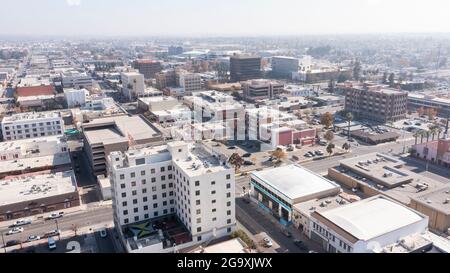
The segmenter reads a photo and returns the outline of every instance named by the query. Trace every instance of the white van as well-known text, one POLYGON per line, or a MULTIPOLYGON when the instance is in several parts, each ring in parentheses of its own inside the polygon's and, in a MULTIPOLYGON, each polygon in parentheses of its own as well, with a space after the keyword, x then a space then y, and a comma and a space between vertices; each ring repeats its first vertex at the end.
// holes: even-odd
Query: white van
POLYGON ((56 244, 55 240, 51 237, 49 237, 48 240, 48 246, 49 250, 57 249, 56 248, 56 244))

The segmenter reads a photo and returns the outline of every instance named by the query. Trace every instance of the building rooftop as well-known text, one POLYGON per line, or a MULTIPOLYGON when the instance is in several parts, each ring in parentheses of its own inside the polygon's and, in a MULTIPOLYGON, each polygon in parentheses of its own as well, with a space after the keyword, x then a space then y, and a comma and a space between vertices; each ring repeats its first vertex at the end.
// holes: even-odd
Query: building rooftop
POLYGON ((311 197, 323 192, 336 191, 340 191, 340 186, 333 182, 298 165, 289 165, 252 173, 252 175, 261 180, 268 185, 279 192, 280 194, 285 196, 290 200, 299 202, 307 200, 311 197))
POLYGON ((194 250, 190 252, 192 253, 247 253, 245 243, 243 243, 239 238, 236 238, 232 239, 208 246, 204 248, 197 248, 194 250))
POLYGON ((88 123, 82 125, 85 135, 89 143, 97 143, 110 144, 119 142, 130 141, 130 138, 136 141, 160 137, 161 133, 154 127, 145 122, 140 116, 132 116, 124 115, 120 116, 96 119, 88 123))
POLYGON ((65 137, 61 135, 56 135, 54 136, 49 136, 37 138, 27 139, 16 140, 12 141, 0 142, 0 152, 9 151, 18 151, 22 152, 22 148, 27 148, 33 145, 34 144, 48 142, 48 143, 53 142, 61 143, 62 142, 66 142, 65 137))
POLYGON ((407 207, 380 195, 372 197, 348 205, 317 213, 329 221, 358 239, 366 241, 379 236, 423 220, 426 216, 407 207))
POLYGON ((23 158, 14 160, 4 161, 0 161, 0 174, 12 172, 18 172, 26 170, 32 170, 38 168, 58 166, 70 164, 71 160, 70 156, 68 152, 64 153, 59 153, 59 154, 43 156, 27 158, 23 158))
POLYGON ((450 215, 450 186, 447 186, 430 192, 428 192, 416 197, 413 197, 414 200, 421 203, 426 206, 430 206, 437 210, 441 211, 442 212, 447 215, 450 215))
POLYGON ((52 118, 57 118, 61 115, 57 112, 25 112, 27 113, 22 113, 14 114, 11 116, 4 116, 2 123, 9 122, 23 121, 27 120, 32 121, 45 119, 52 118))
POLYGON ((0 181, 0 205, 3 206, 20 202, 29 201, 52 196, 75 192, 77 191, 76 180, 73 171, 67 171, 58 173, 41 175, 17 177, 13 179, 0 181))

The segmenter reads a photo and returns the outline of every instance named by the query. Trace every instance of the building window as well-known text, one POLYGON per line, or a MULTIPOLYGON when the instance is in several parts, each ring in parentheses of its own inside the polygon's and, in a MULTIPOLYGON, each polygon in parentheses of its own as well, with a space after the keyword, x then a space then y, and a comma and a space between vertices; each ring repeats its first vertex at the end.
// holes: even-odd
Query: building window
POLYGON ((216 203, 216 202, 215 198, 213 201, 212 199, 212 204, 216 203))
POLYGON ((123 213, 123 215, 128 215, 128 210, 124 210, 123 213))
POLYGON ((134 208, 134 213, 138 213, 138 208, 134 208))
POLYGON ((201 230, 201 227, 197 227, 197 232, 201 232, 202 228, 201 230))
POLYGON ((131 174, 130 172, 130 177, 133 178, 135 177, 135 173, 133 171, 131 174))
POLYGON ((201 214, 201 210, 199 209, 197 209, 196 212, 197 215, 201 214))
POLYGON ((137 204, 138 203, 137 199, 133 199, 133 204, 137 204))
POLYGON ((227 224, 231 224, 231 219, 227 219, 227 224))
POLYGON ((214 190, 210 192, 212 193, 210 194, 215 194, 217 192, 214 190))
POLYGON ((200 195, 200 191, 199 190, 195 192, 195 195, 198 196, 200 195))
POLYGON ((124 224, 128 224, 129 222, 129 221, 126 217, 124 220, 124 224))
POLYGON ((200 182, 199 181, 195 181, 195 186, 199 186, 200 182))
POLYGON ((197 239, 197 241, 201 241, 202 240, 202 236, 198 236, 197 239))
POLYGON ((158 212, 156 212, 158 211, 154 212, 154 217, 157 217, 158 216, 158 212))
POLYGON ((228 210, 227 213, 227 215, 231 215, 231 210, 228 210))
POLYGON ((153 208, 157 208, 158 206, 157 202, 156 204, 155 202, 153 205, 153 208))
POLYGON ((132 193, 133 196, 137 195, 137 191, 135 190, 133 190, 132 193))
POLYGON ((200 205, 200 200, 196 200, 196 205, 200 205))
POLYGON ((172 170, 172 166, 168 166, 168 169, 169 171, 172 170))
POLYGON ((216 212, 216 208, 213 208, 212 211, 213 213, 216 212))
POLYGON ((121 189, 123 189, 125 188, 125 184, 121 184, 120 188, 121 186, 121 189))
POLYGON ((227 193, 227 198, 230 198, 231 197, 231 193, 227 193))
POLYGON ((127 202, 125 200, 123 203, 122 201, 122 206, 126 207, 127 206, 127 202))
POLYGON ((124 174, 120 174, 120 178, 122 181, 125 177, 125 175, 124 174))
POLYGON ((134 218, 135 222, 139 221, 139 216, 135 216, 134 218))
POLYGON ((230 207, 231 206, 231 202, 229 200, 227 203, 227 207, 230 207))
POLYGON ((211 185, 215 185, 217 183, 215 181, 211 181, 211 185))
POLYGON ((141 171, 141 176, 144 176, 145 175, 145 171, 141 171))
POLYGON ((136 182, 134 180, 132 183, 131 181, 131 186, 134 187, 136 186, 136 182))
POLYGON ((157 195, 153 195, 152 197, 154 201, 155 200, 157 199, 157 195))
POLYGON ((154 174, 155 173, 155 169, 151 169, 151 174, 154 174))
POLYGON ((231 175, 229 174, 228 175, 227 173, 226 178, 228 181, 231 177, 231 175))
POLYGON ((231 184, 229 182, 226 186, 226 189, 230 189, 231 188, 231 184))
POLYGON ((156 178, 154 176, 152 179, 151 177, 151 182, 154 183, 156 182, 156 178))
POLYGON ((145 188, 143 189, 142 190, 143 195, 144 194, 147 193, 147 189, 145 188))
POLYGON ((165 171, 165 167, 161 167, 160 169, 162 173, 163 172, 165 171))
POLYGON ((148 206, 146 204, 143 208, 145 211, 148 210, 148 206))
POLYGON ((121 197, 122 195, 122 198, 124 198, 126 197, 126 193, 122 193, 121 197))

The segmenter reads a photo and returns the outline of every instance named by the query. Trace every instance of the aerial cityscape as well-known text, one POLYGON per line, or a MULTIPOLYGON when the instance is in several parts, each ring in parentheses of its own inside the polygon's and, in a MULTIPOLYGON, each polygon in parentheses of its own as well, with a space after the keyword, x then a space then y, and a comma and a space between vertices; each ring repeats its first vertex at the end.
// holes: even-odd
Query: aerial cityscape
POLYGON ((132 6, 124 7, 123 1, 48 0, 38 1, 20 0, 4 4, 0 27, 0 253, 165 253, 169 254, 229 253, 241 255, 287 253, 305 254, 326 253, 449 253, 450 247, 450 20, 444 14, 450 7, 445 1, 412 1, 410 8, 382 0, 358 1, 325 1, 335 13, 323 6, 302 1, 234 1, 219 3, 215 1, 134 1, 132 6), (388 7, 403 14, 378 25, 371 21, 384 16, 373 14, 388 7), (340 5, 355 4, 338 24, 340 5), (421 8, 427 23, 422 26, 413 18, 421 8), (23 8, 22 24, 17 24, 14 12, 23 8), (269 19, 268 13, 284 13, 269 19), (302 7, 297 16, 293 9, 302 7))

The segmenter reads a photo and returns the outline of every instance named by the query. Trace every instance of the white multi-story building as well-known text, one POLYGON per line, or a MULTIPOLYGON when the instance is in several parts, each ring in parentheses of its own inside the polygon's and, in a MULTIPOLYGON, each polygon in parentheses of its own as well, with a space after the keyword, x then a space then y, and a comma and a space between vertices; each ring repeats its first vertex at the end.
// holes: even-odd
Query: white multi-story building
POLYGON ((53 136, 49 137, 44 137, 32 139, 26 139, 14 141, 0 142, 0 161, 4 161, 35 157, 48 156, 57 154, 62 153, 66 153, 68 150, 68 145, 66 141, 63 136, 53 136))
POLYGON ((62 84, 64 88, 78 88, 76 89, 84 88, 88 88, 88 89, 92 88, 93 81, 91 77, 85 72, 81 72, 74 70, 70 70, 62 73, 61 74, 62 84))
MULTIPOLYGON (((213 122, 222 123, 224 129, 222 134, 216 135, 216 139, 229 138, 240 140, 245 140, 245 109, 243 105, 236 101, 235 101, 233 97, 217 91, 203 91, 195 93, 195 96, 185 98, 184 103, 193 109, 195 122, 200 123, 213 122)), ((202 138, 194 138, 197 140, 202 138)))
POLYGON ((124 96, 131 100, 133 98, 139 97, 145 93, 145 88, 144 75, 137 72, 123 72, 125 73, 121 73, 122 87, 122 91, 124 96))
POLYGON ((67 102, 68 108, 83 106, 86 104, 87 97, 89 96, 89 91, 85 89, 73 89, 69 88, 71 89, 64 89, 64 94, 66 102, 67 102))
POLYGON ((32 138, 43 137, 43 136, 62 135, 64 132, 64 122, 59 112, 39 112, 37 113, 33 112, 31 113, 25 113, 15 114, 11 116, 4 117, 2 121, 2 134, 4 140, 12 140, 32 138))
MULTIPOLYGON (((319 243, 329 252, 336 253, 363 253, 384 252, 387 246, 400 242, 407 243, 406 238, 416 235, 424 234, 428 229, 428 217, 414 210, 392 200, 382 195, 377 195, 370 198, 335 208, 323 211, 316 211, 311 214, 313 220, 310 222, 311 238, 319 243)), ((412 245, 410 251, 412 251, 416 248, 412 245)))
POLYGON ((198 91, 202 90, 201 77, 199 74, 191 73, 181 73, 179 76, 179 86, 184 89, 184 94, 188 95, 192 93, 194 91, 198 91))
MULTIPOLYGON (((199 144, 191 145, 182 141, 175 141, 162 146, 147 147, 121 152, 114 152, 110 154, 109 160, 114 216, 114 220, 121 233, 126 234, 129 227, 147 221, 155 221, 175 216, 189 235, 190 241, 183 241, 183 243, 197 244, 230 234, 235 228, 235 185, 234 170, 212 156, 199 144)), ((177 241, 173 238, 165 238, 165 240, 156 240, 156 244, 160 245, 159 252, 171 247, 177 241)), ((132 238, 124 239, 129 251, 144 251, 138 242, 131 242, 132 238)), ((148 248, 147 251, 154 252, 156 248, 148 248)))

